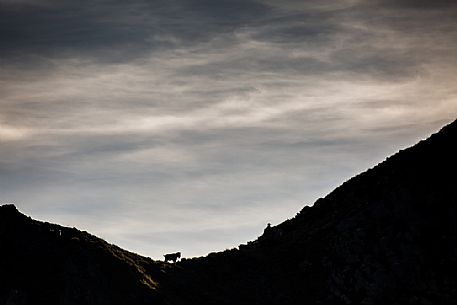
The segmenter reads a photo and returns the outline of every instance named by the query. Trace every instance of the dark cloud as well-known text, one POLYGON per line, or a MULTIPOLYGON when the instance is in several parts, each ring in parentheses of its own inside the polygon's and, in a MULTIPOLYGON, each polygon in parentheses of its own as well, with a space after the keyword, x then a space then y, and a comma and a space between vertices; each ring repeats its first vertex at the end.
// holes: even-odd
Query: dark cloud
POLYGON ((397 8, 410 9, 436 9, 457 8, 457 3, 453 0, 438 0, 434 1, 420 0, 379 0, 375 2, 381 6, 385 6, 397 8))
POLYGON ((62 1, 50 2, 45 5, 38 5, 9 2, 0 2, 0 37, 2 44, 0 51, 3 56, 38 54, 57 57, 68 56, 96 56, 98 60, 125 60, 155 50, 179 46, 209 39, 216 33, 231 31, 264 15, 268 7, 252 1, 230 1, 224 0, 212 1, 194 0, 190 1, 178 0, 164 1, 160 0, 150 1, 113 1, 62 1))

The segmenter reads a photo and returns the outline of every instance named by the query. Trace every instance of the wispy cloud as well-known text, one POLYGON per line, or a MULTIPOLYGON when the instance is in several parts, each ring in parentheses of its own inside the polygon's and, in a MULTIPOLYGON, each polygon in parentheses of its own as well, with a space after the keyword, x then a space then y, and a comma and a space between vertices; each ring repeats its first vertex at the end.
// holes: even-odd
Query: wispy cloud
POLYGON ((82 1, 0 1, 0 87, 0 182, 2 201, 15 201, 26 212, 38 217, 89 230, 123 246, 159 258, 164 250, 182 249, 186 255, 198 255, 244 242, 260 233, 267 222, 276 223, 294 215, 303 205, 311 203, 350 176, 423 137, 453 119, 457 113, 456 34, 455 6, 452 1, 423 2, 350 0, 346 1, 141 1, 82 1))

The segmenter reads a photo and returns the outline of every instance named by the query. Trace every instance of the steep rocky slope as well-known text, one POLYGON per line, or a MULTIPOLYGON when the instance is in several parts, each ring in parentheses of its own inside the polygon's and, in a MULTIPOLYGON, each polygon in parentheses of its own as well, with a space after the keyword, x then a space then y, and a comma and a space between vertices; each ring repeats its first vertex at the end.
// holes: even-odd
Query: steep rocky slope
POLYGON ((235 250, 194 261, 182 263, 173 275, 171 285, 180 282, 178 290, 198 291, 198 287, 206 287, 207 297, 204 293, 198 301, 203 304, 423 304, 457 304, 457 132, 457 123, 455 122, 430 138, 389 158, 379 165, 351 179, 324 198, 317 201, 313 207, 306 207, 295 217, 270 230, 254 242, 235 250))
POLYGON ((273 304, 457 304, 457 121, 426 140, 389 158, 379 165, 349 180, 324 198, 317 200, 313 207, 305 207, 296 217, 268 230, 255 241, 231 250, 180 262, 175 265, 156 262, 122 250, 84 232, 34 221, 19 213, 11 206, 0 207, 0 304, 273 304))

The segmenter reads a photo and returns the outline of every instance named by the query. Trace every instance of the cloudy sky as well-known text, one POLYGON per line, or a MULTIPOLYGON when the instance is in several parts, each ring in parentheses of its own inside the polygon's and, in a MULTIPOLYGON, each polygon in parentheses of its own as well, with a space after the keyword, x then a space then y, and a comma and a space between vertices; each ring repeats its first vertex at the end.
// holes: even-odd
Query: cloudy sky
POLYGON ((457 117, 457 2, 453 0, 156 0, 0 0, 0 202, 14 202, 20 210, 32 217, 86 230, 130 250, 160 259, 163 253, 181 250, 184 256, 197 256, 235 246, 259 236, 268 222, 276 224, 295 215, 299 210, 355 174, 382 161, 385 157, 422 139, 457 117))

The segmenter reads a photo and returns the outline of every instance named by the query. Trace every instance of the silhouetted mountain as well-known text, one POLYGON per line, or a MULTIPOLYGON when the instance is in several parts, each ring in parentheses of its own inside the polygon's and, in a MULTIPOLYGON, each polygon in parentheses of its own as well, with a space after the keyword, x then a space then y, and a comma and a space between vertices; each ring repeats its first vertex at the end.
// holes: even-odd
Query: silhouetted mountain
POLYGON ((172 264, 154 261, 123 250, 85 232, 33 220, 19 213, 14 206, 0 206, 0 304, 50 305, 55 304, 151 304, 165 305, 254 304, 264 305, 283 304, 457 304, 457 124, 457 120, 428 139, 389 158, 384 162, 346 182, 324 198, 317 200, 313 207, 306 207, 293 218, 277 226, 269 228, 257 240, 230 250, 172 264))
POLYGON ((0 304, 44 304, 163 304, 157 298, 157 283, 152 280, 144 269, 146 265, 152 270, 160 270, 160 264, 148 259, 121 249, 89 234, 73 228, 69 228, 33 220, 18 212, 13 205, 0 206, 0 304))

